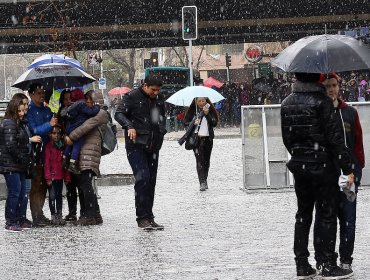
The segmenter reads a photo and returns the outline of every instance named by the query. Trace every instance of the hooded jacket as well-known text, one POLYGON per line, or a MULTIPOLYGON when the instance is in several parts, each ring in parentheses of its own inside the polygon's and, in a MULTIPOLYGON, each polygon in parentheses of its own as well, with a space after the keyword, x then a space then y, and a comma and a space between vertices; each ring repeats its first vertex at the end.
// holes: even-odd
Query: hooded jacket
POLYGON ((363 145, 362 127, 361 126, 358 113, 356 109, 352 106, 348 106, 344 101, 338 98, 338 106, 339 107, 335 108, 336 117, 344 129, 345 133, 346 140, 345 142, 354 157, 355 164, 359 167, 364 169, 365 163, 365 155, 363 145))
MULTIPOLYGON (((283 100, 281 107, 281 124, 283 141, 285 146, 292 157, 290 162, 304 163, 311 166, 313 170, 319 170, 327 163, 337 161, 344 174, 347 175, 353 172, 352 159, 349 151, 344 144, 343 134, 339 125, 335 118, 334 109, 331 99, 327 96, 325 87, 318 83, 303 83, 299 81, 293 84, 292 93, 288 97, 283 100)), ((288 168, 294 173, 298 170, 291 170, 293 165, 288 163, 288 168)))

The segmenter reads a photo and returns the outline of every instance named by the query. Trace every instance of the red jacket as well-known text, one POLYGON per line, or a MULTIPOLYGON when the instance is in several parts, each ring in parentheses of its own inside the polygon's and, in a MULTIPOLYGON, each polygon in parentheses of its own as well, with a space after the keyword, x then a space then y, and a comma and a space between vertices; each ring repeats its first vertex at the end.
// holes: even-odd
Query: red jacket
POLYGON ((60 180, 64 180, 66 182, 70 182, 70 173, 65 169, 64 169, 62 164, 63 158, 63 149, 58 149, 58 148, 54 146, 52 141, 50 141, 46 144, 44 154, 44 176, 46 181, 60 180))

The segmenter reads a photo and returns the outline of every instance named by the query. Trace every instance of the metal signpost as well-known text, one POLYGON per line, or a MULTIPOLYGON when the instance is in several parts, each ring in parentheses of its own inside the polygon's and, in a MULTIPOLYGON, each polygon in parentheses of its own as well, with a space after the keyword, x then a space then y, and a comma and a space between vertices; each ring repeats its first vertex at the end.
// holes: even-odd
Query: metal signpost
POLYGON ((195 6, 183 6, 182 9, 182 32, 183 40, 188 40, 189 42, 189 57, 190 79, 190 85, 193 86, 193 79, 192 58, 192 40, 196 40, 198 35, 197 20, 197 7, 195 6))

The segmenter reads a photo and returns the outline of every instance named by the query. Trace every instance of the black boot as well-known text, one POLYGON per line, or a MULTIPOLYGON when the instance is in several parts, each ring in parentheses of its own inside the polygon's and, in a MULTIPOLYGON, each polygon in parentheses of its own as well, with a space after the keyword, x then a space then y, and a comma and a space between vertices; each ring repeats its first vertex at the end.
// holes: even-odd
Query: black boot
POLYGON ((302 280, 309 279, 313 279, 314 276, 316 276, 316 270, 312 268, 312 267, 309 263, 307 258, 304 258, 300 259, 296 259, 297 277, 297 279, 302 280))

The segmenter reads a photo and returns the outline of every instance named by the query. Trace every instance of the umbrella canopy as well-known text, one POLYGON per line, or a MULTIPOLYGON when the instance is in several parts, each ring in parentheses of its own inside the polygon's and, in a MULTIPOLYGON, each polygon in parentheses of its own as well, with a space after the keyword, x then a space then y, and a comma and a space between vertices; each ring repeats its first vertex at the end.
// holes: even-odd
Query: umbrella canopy
POLYGON ((36 83, 43 85, 44 89, 55 89, 75 87, 79 87, 94 82, 96 78, 94 78, 82 70, 65 64, 51 63, 53 64, 45 64, 28 70, 19 77, 12 86, 24 90, 28 90, 31 84, 36 83))
POLYGON ((278 85, 277 84, 277 80, 275 79, 270 79, 265 77, 261 77, 261 78, 254 79, 252 82, 252 86, 254 90, 256 90, 268 93, 270 92, 274 92, 276 89, 278 85))
POLYGON ((190 106, 190 105, 194 98, 201 97, 205 97, 209 98, 212 103, 215 103, 219 101, 224 99, 224 98, 221 94, 214 90, 210 88, 202 86, 190 86, 192 87, 187 87, 175 93, 170 97, 166 100, 166 102, 179 106, 190 106))
POLYGON ((52 63, 65 64, 75 67, 81 70, 84 70, 83 66, 82 66, 78 60, 69 57, 62 54, 56 55, 58 54, 45 54, 35 59, 28 67, 28 69, 31 69, 43 65, 52 63))
POLYGON ((131 89, 127 87, 116 87, 112 89, 108 92, 108 96, 118 96, 123 95, 131 91, 131 89))
POLYGON ((213 86, 217 87, 218 88, 222 87, 223 85, 223 83, 212 77, 210 77, 206 79, 203 83, 204 86, 211 88, 213 86))
POLYGON ((287 72, 320 73, 342 72, 347 71, 365 69, 370 69, 370 48, 360 41, 348 36, 342 35, 326 35, 309 36, 301 39, 285 49, 274 59, 273 59, 271 64, 287 72))

